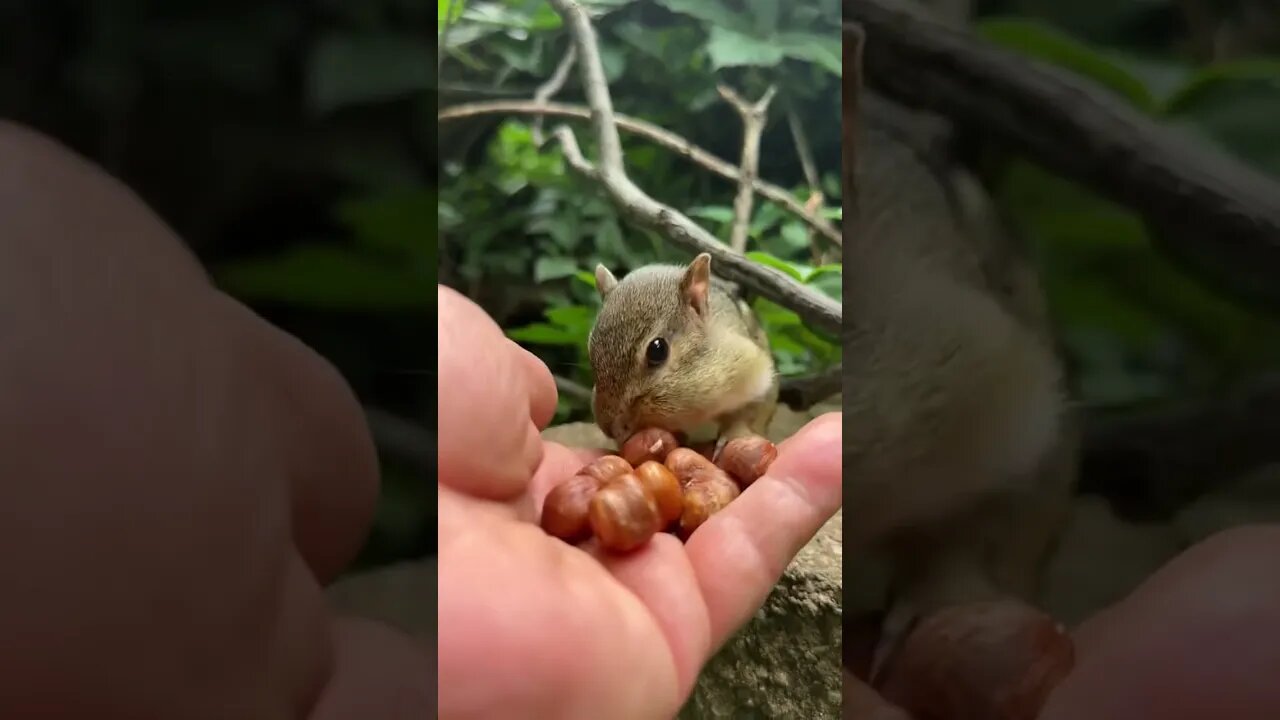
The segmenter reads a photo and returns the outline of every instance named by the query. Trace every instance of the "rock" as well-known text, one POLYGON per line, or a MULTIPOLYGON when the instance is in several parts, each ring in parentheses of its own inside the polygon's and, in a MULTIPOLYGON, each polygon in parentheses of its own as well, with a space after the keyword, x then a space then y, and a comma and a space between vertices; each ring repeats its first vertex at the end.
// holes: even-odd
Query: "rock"
POLYGON ((1092 496, 1076 498, 1072 520, 1049 564, 1040 606, 1062 622, 1071 627, 1095 612, 1121 599, 1182 549, 1183 544, 1173 528, 1159 524, 1142 525, 1123 521, 1117 517, 1106 500, 1092 496))
POLYGON ((691 696, 677 717, 681 720, 699 720, 717 718, 839 718, 842 699, 841 651, 842 513, 837 513, 795 558, 757 615, 708 663, 691 696))
MULTIPOLYGON (((842 513, 835 514, 793 560, 755 618, 734 636, 705 667, 692 695, 678 716, 679 720, 775 718, 802 718, 815 720, 840 717, 842 698, 841 636, 842 631, 842 513)), ((543 438, 573 447, 616 448, 593 423, 571 423, 545 429, 543 438)), ((766 434, 775 443, 791 435, 816 416, 839 408, 839 397, 801 413, 780 406, 766 434)))

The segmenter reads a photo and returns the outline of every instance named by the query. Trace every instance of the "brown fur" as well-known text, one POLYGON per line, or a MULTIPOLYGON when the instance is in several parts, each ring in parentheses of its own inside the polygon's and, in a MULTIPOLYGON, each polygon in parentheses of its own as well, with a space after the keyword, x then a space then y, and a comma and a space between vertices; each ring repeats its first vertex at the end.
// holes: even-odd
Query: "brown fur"
POLYGON ((727 285, 714 279, 700 290, 682 287, 682 280, 690 276, 699 260, 689 266, 651 265, 636 269, 619 282, 603 267, 597 268, 597 283, 604 301, 589 340, 589 355, 595 378, 592 401, 597 425, 618 443, 640 428, 653 426, 688 432, 705 423, 717 424, 722 438, 752 432, 763 433, 776 405, 778 384, 775 376, 767 393, 724 408, 726 399, 740 394, 760 372, 775 373, 767 340, 751 310, 727 285), (654 369, 645 364, 645 349, 656 336, 666 338, 670 352, 666 364, 654 369), (699 314, 694 302, 698 292, 705 293, 705 314, 699 314))
POLYGON ((1068 517, 1075 472, 1076 439, 1067 410, 1062 374, 1035 271, 995 218, 979 187, 961 174, 936 174, 900 139, 877 130, 873 118, 859 139, 859 214, 846 221, 844 269, 844 467, 846 510, 846 549, 853 549, 852 563, 862 562, 860 555, 889 562, 888 613, 876 664, 883 660, 916 617, 945 605, 1007 594, 1033 599, 1045 560, 1068 517))

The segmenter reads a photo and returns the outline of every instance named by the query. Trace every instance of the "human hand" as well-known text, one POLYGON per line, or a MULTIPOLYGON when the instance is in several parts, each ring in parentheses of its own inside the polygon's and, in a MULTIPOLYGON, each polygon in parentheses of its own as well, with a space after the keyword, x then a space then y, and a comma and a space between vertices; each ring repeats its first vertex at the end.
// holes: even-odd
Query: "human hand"
POLYGON ((1074 670, 1054 691, 1042 713, 1042 720, 1149 718, 1153 720, 1274 720, 1280 713, 1280 579, 1275 570, 1280 551, 1280 524, 1238 527, 1217 534, 1181 553, 1145 581, 1123 600, 1091 617, 1073 632, 1078 657, 1074 670))
POLYGON ((6 574, 0 604, 0 718, 40 717, 46 720, 149 718, 273 718, 426 717, 426 657, 388 629, 331 617, 320 590, 357 552, 369 525, 377 492, 376 461, 360 409, 342 378, 317 355, 214 288, 171 231, 127 189, 69 151, 29 131, 0 121, 0 398, 0 565, 6 574))
POLYGON ((541 441, 539 433, 555 412, 555 387, 548 370, 538 359, 509 340, 481 309, 451 289, 438 289, 439 425, 438 642, 440 717, 447 719, 520 717, 645 720, 670 718, 680 709, 708 657, 761 606, 789 561, 841 506, 841 414, 822 415, 782 444, 770 470, 724 510, 712 517, 685 543, 661 533, 641 550, 621 557, 583 551, 543 533, 535 521, 545 494, 596 455, 541 441))

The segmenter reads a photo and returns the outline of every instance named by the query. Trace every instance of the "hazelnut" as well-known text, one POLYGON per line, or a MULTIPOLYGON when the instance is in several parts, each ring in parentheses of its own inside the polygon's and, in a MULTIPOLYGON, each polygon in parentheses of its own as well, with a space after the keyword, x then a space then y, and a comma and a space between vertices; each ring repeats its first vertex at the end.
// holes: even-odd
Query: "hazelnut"
POLYGON ((777 456, 777 446, 762 436, 748 436, 733 439, 726 443, 720 454, 716 464, 731 475, 744 488, 750 485, 765 473, 777 456))
POLYGON ((721 469, 713 465, 693 469, 687 476, 684 486, 684 505, 680 520, 680 533, 686 539, 711 516, 725 507, 740 494, 739 486, 721 469))
POLYGON ((687 484, 693 472, 716 467, 709 459, 690 448, 681 447, 672 450, 668 455, 665 461, 666 467, 672 471, 683 487, 687 484))
POLYGON ((635 474, 656 499, 662 527, 666 527, 681 517, 684 502, 682 490, 676 476, 662 463, 655 461, 647 461, 636 467, 635 474))
POLYGON ((1075 660, 1073 643, 1063 627, 1046 614, 1022 602, 1009 599, 947 607, 923 619, 903 643, 875 683, 885 699, 905 709, 916 720, 1035 720, 1053 688, 1071 671, 1075 660))
POLYGON ((594 460, 580 470, 578 474, 592 476, 602 483, 606 483, 616 477, 632 471, 633 467, 624 459, 616 455, 605 455, 594 460))
POLYGON ((620 454, 630 464, 637 467, 647 461, 663 462, 671 450, 679 446, 677 439, 671 432, 658 428, 649 428, 635 433, 623 444, 620 454))
POLYGON ((588 514, 590 525, 601 546, 608 551, 621 553, 636 549, 646 542, 663 527, 657 499, 634 473, 626 473, 612 479, 599 489, 591 499, 588 514))
POLYGON ((542 511, 540 524, 544 531, 567 542, 576 543, 586 539, 591 535, 591 529, 588 520, 588 513, 591 500, 601 486, 600 481, 589 475, 577 475, 554 487, 545 498, 542 511))

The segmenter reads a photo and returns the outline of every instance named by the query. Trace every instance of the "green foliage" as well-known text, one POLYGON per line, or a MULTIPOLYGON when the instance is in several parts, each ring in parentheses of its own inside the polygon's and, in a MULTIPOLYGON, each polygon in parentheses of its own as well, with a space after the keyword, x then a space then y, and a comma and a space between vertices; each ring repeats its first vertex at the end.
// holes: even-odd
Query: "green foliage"
POLYGON ((221 287, 251 301, 267 301, 327 310, 392 311, 425 311, 435 306, 429 291, 430 276, 435 264, 434 227, 427 212, 435 193, 426 187, 384 193, 339 204, 335 215, 350 232, 353 243, 306 243, 269 257, 244 259, 224 264, 215 271, 221 287))
MULTIPOLYGON (((585 341, 599 308, 592 270, 599 263, 620 274, 650 262, 686 263, 689 256, 624 219, 596 186, 569 173, 557 144, 537 145, 528 118, 505 118, 472 154, 483 160, 448 165, 438 211, 449 263, 458 286, 472 288, 474 297, 486 297, 486 287, 517 307, 504 316, 500 299, 488 303, 510 337, 539 353, 557 375, 587 387, 592 383, 585 341)), ((770 82, 784 89, 774 107, 824 98, 827 119, 805 118, 807 132, 827 143, 814 151, 833 160, 822 169, 832 183, 838 175, 838 81, 840 54, 837 7, 833 0, 806 9, 774 0, 742 2, 660 0, 593 5, 605 69, 616 108, 665 126, 735 162, 741 133, 723 132, 737 117, 716 95, 715 83, 728 81, 746 96, 756 96, 770 82)), ((497 87, 537 85, 552 73, 567 41, 558 19, 543 2, 470 3, 450 32, 446 49, 459 63, 446 81, 497 87)), ((623 133, 629 175, 648 193, 677 207, 722 239, 729 237, 734 188, 669 152, 623 133)), ((808 267, 815 243, 801 221, 770 202, 758 201, 748 231, 756 257, 839 297, 838 266, 808 267)), ((823 367, 839 358, 836 344, 805 329, 792 312, 760 300, 755 301, 784 372, 801 373, 823 367)), ((775 121, 771 130, 787 160, 780 164, 800 200, 808 197, 785 127, 775 121)), ((590 410, 579 400, 562 397, 559 418, 585 418, 590 410)), ((576 133, 589 158, 595 145, 583 124, 576 133)), ((766 155, 761 172, 770 172, 766 155)))
MULTIPOLYGON (((1034 245, 1059 333, 1077 368, 1077 395, 1087 403, 1125 405, 1177 394, 1188 388, 1212 386, 1274 366, 1280 359, 1280 333, 1276 323, 1223 299, 1172 265, 1151 243, 1142 219, 1080 188, 1017 160, 1003 170, 997 185, 998 201, 1034 245)), ((1059 5, 1052 20, 1002 17, 984 19, 977 25, 984 37, 1030 59, 1061 68, 1113 93, 1132 107, 1188 134, 1188 142, 1207 142, 1263 171, 1280 175, 1280 136, 1273 125, 1280 114, 1280 63, 1270 57, 1196 65, 1173 48, 1175 37, 1162 49, 1149 36, 1125 45, 1115 28, 1093 27, 1059 5), (1068 34, 1053 25, 1073 26, 1082 32, 1068 34)), ((1109 11, 1116 18, 1133 16, 1134 4, 1120 2, 1109 11)), ((1013 5, 1048 11, 1032 1, 1013 5)))

